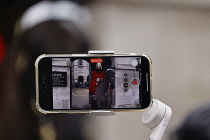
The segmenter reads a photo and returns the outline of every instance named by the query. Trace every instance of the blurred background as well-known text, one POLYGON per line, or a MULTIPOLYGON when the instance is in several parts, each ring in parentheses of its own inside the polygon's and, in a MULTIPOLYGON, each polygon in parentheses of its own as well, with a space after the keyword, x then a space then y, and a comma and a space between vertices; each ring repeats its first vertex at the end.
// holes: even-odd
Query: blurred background
MULTIPOLYGON (((163 140, 171 139, 168 136, 173 129, 182 122, 182 120, 186 115, 188 113, 202 104, 210 101, 210 73, 210 14, 210 0, 197 1, 189 0, 188 1, 182 0, 171 1, 163 0, 105 0, 107 1, 97 0, 96 2, 91 4, 90 8, 93 19, 91 30, 93 31, 92 41, 93 39, 95 49, 106 49, 114 50, 117 52, 143 52, 149 55, 152 60, 153 86, 153 97, 163 102, 172 108, 173 114, 167 130, 164 136, 163 140)), ((147 139, 151 131, 146 127, 141 124, 141 113, 134 112, 132 113, 118 113, 114 116, 110 117, 98 117, 94 127, 98 128, 90 128, 96 130, 97 130, 97 139, 104 140, 126 140, 130 139, 134 140, 141 139, 147 139)))
MULTIPOLYGON (((91 49, 97 49, 114 50, 118 53, 144 52, 150 56, 152 60, 153 85, 153 89, 152 93, 154 98, 163 102, 172 108, 173 114, 170 122, 164 136, 163 140, 169 139, 170 134, 182 121, 185 116, 194 109, 198 108, 201 104, 210 102, 210 73, 210 54, 210 0, 197 1, 189 0, 173 0, 169 1, 163 0, 92 0, 86 7, 89 9, 92 19, 89 25, 88 32, 92 45, 91 49)), ((124 113, 118 113, 114 116, 104 116, 102 117, 90 116, 84 125, 81 135, 88 140, 126 140, 130 139, 135 140, 139 139, 143 140, 148 138, 151 130, 141 124, 141 112, 128 112, 124 113)), ((10 44, 9 32, 10 28, 4 27, 2 33, 6 35, 6 43, 10 44)), ((5 18, 12 20, 10 10, 5 18)), ((2 22, 4 26, 9 25, 2 22)))

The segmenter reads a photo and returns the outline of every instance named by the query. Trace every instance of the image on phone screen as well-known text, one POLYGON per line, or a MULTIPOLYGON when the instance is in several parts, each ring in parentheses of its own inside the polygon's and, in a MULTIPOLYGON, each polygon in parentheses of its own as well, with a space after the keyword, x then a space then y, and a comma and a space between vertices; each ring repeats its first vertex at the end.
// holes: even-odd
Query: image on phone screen
MULTIPOLYGON (((44 97, 40 96, 41 104, 47 104, 49 110, 79 110, 102 109, 142 109, 148 107, 150 103, 150 73, 149 62, 146 58, 141 56, 113 57, 107 56, 101 57, 97 57, 64 57, 46 58, 40 61, 44 61, 47 59, 46 63, 41 63, 40 73, 40 77, 46 77, 47 78, 43 81, 47 83, 44 91, 40 90, 41 92, 45 92, 49 98, 44 97), (45 69, 44 73, 41 72, 41 69, 45 69), (45 67, 51 67, 48 69, 45 67)), ((39 84, 43 82, 42 78, 40 78, 39 84)))

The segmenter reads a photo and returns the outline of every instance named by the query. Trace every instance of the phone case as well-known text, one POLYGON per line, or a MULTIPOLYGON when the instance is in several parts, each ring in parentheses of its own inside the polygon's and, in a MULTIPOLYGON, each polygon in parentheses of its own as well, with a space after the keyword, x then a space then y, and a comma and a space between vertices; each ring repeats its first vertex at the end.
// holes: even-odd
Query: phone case
POLYGON ((122 53, 118 54, 45 54, 41 55, 36 59, 35 64, 35 70, 36 88, 36 106, 39 111, 44 114, 53 113, 65 113, 69 114, 82 113, 91 113, 95 115, 103 115, 101 116, 108 115, 114 115, 116 111, 117 112, 121 112, 138 111, 142 111, 140 112, 147 111, 152 105, 152 73, 152 62, 149 56, 143 53, 122 53), (41 59, 48 57, 57 57, 55 58, 64 57, 73 57, 71 56, 76 57, 86 57, 95 56, 99 57, 106 56, 142 56, 146 57, 149 61, 150 65, 150 86, 150 91, 151 95, 150 96, 151 98, 149 107, 145 109, 122 109, 116 109, 118 110, 112 109, 92 110, 45 110, 40 107, 39 100, 39 76, 38 78, 39 73, 38 68, 39 70, 38 65, 41 59))

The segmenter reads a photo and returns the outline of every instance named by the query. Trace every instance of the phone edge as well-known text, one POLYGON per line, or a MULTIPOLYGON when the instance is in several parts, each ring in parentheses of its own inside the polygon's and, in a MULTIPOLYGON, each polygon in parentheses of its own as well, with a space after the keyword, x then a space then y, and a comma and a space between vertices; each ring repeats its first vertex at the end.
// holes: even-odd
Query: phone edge
MULTIPOLYGON (((49 57, 62 57, 79 56, 97 56, 95 55, 97 54, 58 54, 43 54, 39 56, 36 60, 34 66, 35 64, 35 71, 36 95, 36 107, 38 110, 40 112, 44 114, 58 113, 63 114, 69 114, 86 113, 93 113, 97 111, 105 112, 109 111, 110 112, 142 112, 146 111, 150 109, 153 103, 152 102, 153 97, 152 90, 152 61, 150 57, 147 54, 143 53, 120 53, 116 54, 109 54, 107 55, 114 56, 115 56, 138 55, 146 57, 149 61, 150 67, 150 96, 151 96, 150 100, 150 104, 147 108, 143 109, 129 110, 125 110, 121 109, 117 110, 110 109, 96 110, 92 110, 74 111, 76 110, 72 111, 68 110, 69 111, 63 110, 48 111, 41 108, 39 104, 39 81, 38 74, 39 76, 38 67, 39 61, 44 58, 49 57)), ((103 55, 97 55, 98 56, 105 56, 103 55)))

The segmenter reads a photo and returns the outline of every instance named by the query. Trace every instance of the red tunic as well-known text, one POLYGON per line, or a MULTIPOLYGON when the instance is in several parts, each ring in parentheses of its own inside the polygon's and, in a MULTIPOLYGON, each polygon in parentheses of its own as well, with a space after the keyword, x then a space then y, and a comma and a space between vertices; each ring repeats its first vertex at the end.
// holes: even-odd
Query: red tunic
POLYGON ((5 43, 2 36, 1 35, 0 33, 0 64, 1 64, 5 55, 5 43))
POLYGON ((95 94, 95 90, 96 86, 98 83, 97 79, 100 78, 100 81, 104 76, 104 71, 98 72, 95 70, 92 75, 92 81, 90 83, 90 87, 89 91, 94 94, 95 94))

